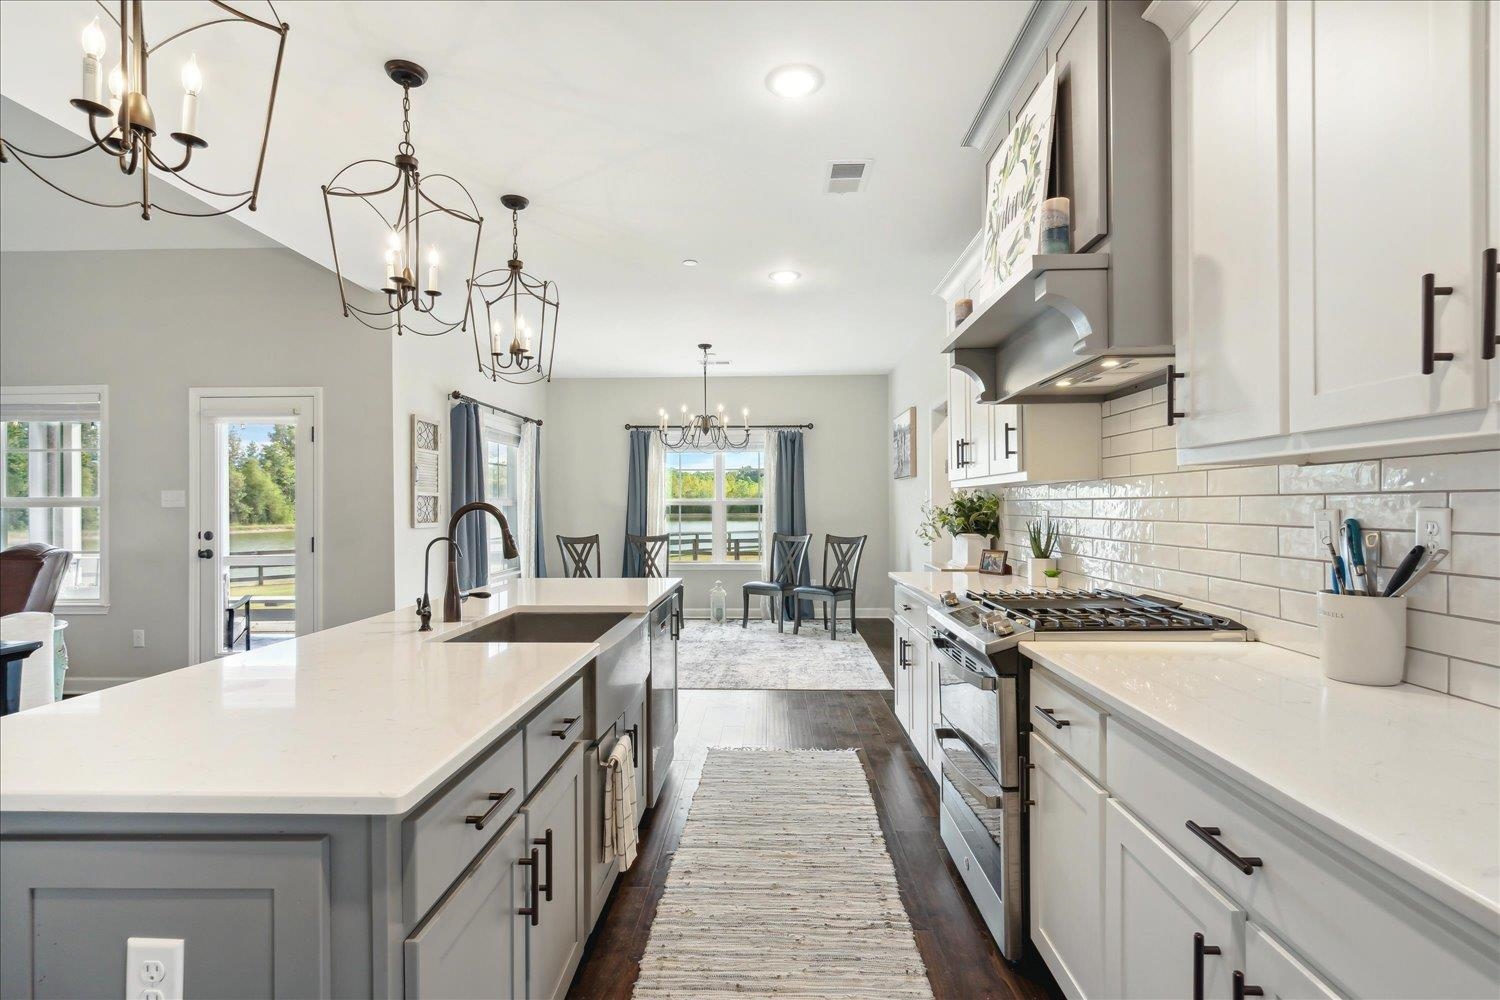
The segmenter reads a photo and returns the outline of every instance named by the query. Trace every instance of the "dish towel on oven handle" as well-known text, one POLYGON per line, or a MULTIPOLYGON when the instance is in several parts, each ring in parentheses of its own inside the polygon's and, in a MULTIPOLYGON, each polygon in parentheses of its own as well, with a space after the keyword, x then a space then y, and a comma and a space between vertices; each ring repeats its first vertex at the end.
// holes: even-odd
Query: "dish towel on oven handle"
POLYGON ((626 734, 618 739, 604 764, 607 771, 603 815, 604 829, 603 833, 607 856, 619 858, 621 871, 627 871, 637 856, 637 816, 636 785, 632 738, 626 734))

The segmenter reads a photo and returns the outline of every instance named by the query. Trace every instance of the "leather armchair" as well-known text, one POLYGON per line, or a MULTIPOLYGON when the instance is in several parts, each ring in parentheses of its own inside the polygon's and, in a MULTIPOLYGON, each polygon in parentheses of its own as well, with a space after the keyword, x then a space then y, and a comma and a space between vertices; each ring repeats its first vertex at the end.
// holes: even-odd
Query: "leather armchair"
POLYGON ((42 543, 23 543, 0 552, 0 616, 23 612, 53 612, 56 600, 72 555, 71 551, 42 543))

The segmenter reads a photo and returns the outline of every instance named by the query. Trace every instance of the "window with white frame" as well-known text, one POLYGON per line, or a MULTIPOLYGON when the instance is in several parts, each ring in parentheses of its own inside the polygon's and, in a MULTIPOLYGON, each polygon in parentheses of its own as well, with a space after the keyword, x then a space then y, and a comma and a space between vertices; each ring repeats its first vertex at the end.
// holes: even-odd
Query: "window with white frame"
MULTIPOLYGON (((518 490, 520 422, 506 414, 486 413, 483 425, 485 455, 485 499, 500 509, 514 533, 518 524, 518 490)), ((505 560, 503 553, 503 540, 497 524, 488 524, 489 578, 491 583, 520 572, 520 559, 505 560)))
POLYGON ((667 452, 667 515, 671 563, 735 563, 760 561, 763 514, 764 454, 758 442, 746 450, 701 452, 685 450, 667 452))
POLYGON ((0 498, 4 548, 28 542, 41 542, 70 550, 74 554, 58 596, 58 608, 107 608, 107 388, 102 386, 8 387, 0 389, 0 419, 4 425, 4 483, 0 498))

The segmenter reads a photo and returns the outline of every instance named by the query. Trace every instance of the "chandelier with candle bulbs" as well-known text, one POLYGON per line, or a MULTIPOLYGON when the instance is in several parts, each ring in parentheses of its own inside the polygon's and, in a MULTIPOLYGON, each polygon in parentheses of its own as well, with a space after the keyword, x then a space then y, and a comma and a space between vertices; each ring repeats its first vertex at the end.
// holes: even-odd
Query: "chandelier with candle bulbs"
POLYGON ((680 410, 680 423, 674 426, 669 423, 669 415, 666 409, 659 409, 658 437, 666 449, 673 450, 722 450, 747 448, 751 437, 748 406, 742 409, 740 429, 738 435, 730 424, 723 403, 718 404, 716 410, 710 411, 708 404, 708 369, 711 364, 711 343, 699 343, 698 347, 702 352, 702 410, 692 414, 684 403, 680 410))
POLYGON ((519 252, 518 220, 520 212, 529 205, 529 198, 508 193, 501 198, 501 204, 512 213, 513 249, 505 270, 495 269, 477 276, 471 283, 472 296, 484 310, 484 318, 475 317, 473 330, 479 371, 494 381, 504 381, 519 384, 551 380, 559 303, 556 283, 526 274, 519 252))
POLYGON ((99 5, 118 29, 120 55, 107 77, 109 96, 106 103, 104 67, 110 38, 97 16, 82 30, 82 77, 78 95, 68 102, 85 116, 91 141, 79 149, 61 153, 43 153, 24 149, 0 136, 0 163, 9 162, 9 154, 43 183, 78 201, 101 208, 139 207, 142 219, 150 220, 153 210, 189 217, 221 216, 244 206, 255 211, 281 67, 289 25, 280 21, 272 4, 266 0, 272 20, 262 20, 216 0, 212 0, 220 15, 184 28, 153 44, 146 40, 143 0, 120 0, 118 17, 101 1, 99 5), (248 190, 226 193, 197 184, 186 173, 195 151, 209 146, 198 126, 199 103, 204 79, 194 53, 181 66, 182 101, 178 128, 168 135, 181 149, 181 160, 174 164, 161 157, 158 145, 158 118, 148 98, 149 66, 160 49, 202 29, 223 24, 260 28, 279 36, 253 182, 248 190), (132 201, 106 202, 74 194, 46 177, 32 161, 66 159, 97 150, 114 159, 121 174, 140 178, 140 198, 132 201), (204 212, 172 209, 153 201, 150 185, 151 168, 173 175, 181 184, 223 206, 204 212), (101 121, 111 120, 110 128, 101 133, 101 121))
POLYGON ((474 279, 483 220, 475 202, 464 185, 448 174, 423 174, 411 138, 411 90, 428 82, 428 72, 416 63, 399 59, 386 62, 385 72, 402 90, 402 136, 393 159, 360 159, 343 167, 322 189, 343 313, 372 328, 435 337, 467 326, 469 311, 467 292, 474 279), (380 260, 384 305, 368 309, 351 302, 346 292, 334 210, 336 202, 367 206, 378 221, 369 227, 383 236, 377 247, 364 245, 363 261, 380 260), (471 261, 461 278, 448 279, 443 270, 442 250, 433 227, 440 222, 454 227, 447 235, 471 261), (446 307, 439 302, 445 283, 455 293, 446 307), (467 233, 472 228, 472 246, 467 233))

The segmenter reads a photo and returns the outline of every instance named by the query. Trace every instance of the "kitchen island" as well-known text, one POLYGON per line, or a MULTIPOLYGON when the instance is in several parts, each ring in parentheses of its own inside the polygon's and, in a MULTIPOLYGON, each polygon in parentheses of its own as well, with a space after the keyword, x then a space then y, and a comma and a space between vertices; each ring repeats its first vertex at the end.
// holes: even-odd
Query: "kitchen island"
POLYGON ((634 728, 646 808, 666 775, 675 728, 675 642, 681 621, 680 580, 519 580, 464 605, 463 620, 420 633, 415 613, 405 609, 7 717, 0 724, 0 989, 4 996, 118 995, 127 937, 184 938, 187 993, 194 995, 451 995, 483 980, 487 996, 554 995, 565 990, 613 878, 599 861, 598 806, 600 744, 634 728), (579 621, 599 632, 598 641, 548 641, 579 634, 579 621))

